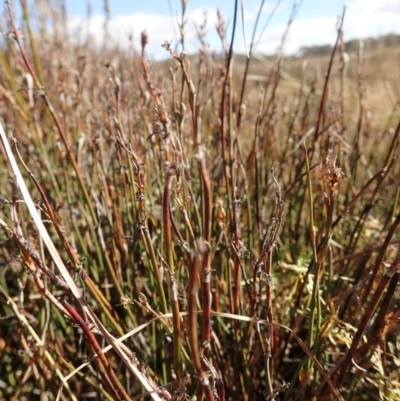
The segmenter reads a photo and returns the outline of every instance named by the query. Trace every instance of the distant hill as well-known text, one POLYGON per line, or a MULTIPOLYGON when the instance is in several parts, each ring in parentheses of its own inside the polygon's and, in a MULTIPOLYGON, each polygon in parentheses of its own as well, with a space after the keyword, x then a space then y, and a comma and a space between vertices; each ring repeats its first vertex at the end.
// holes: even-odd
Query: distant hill
MULTIPOLYGON (((400 34, 388 34, 373 38, 353 39, 345 42, 345 51, 350 54, 358 52, 360 45, 360 41, 363 41, 364 45, 364 50, 368 53, 378 52, 385 49, 396 48, 400 48, 400 34)), ((297 54, 291 55, 285 55, 286 60, 292 59, 294 60, 307 58, 324 57, 331 55, 333 48, 333 44, 327 44, 325 45, 319 45, 307 47, 301 47, 297 54)), ((239 53, 235 55, 235 62, 241 65, 246 63, 247 55, 239 53)), ((263 54, 263 60, 275 61, 276 54, 270 55, 263 54)), ((252 64, 262 63, 262 61, 256 57, 252 60, 252 64)), ((198 55, 189 55, 192 62, 198 59, 198 55)), ((224 57, 220 54, 217 54, 216 57, 224 57)))
MULTIPOLYGON (((364 43, 364 47, 366 51, 371 51, 379 49, 381 47, 386 48, 400 46, 400 35, 394 34, 389 34, 376 38, 372 38, 362 39, 364 43)), ((324 56, 329 55, 332 51, 333 45, 319 45, 321 46, 301 47, 299 54, 301 57, 324 56)), ((359 47, 360 39, 353 39, 345 42, 345 46, 346 52, 353 52, 358 51, 359 47)))

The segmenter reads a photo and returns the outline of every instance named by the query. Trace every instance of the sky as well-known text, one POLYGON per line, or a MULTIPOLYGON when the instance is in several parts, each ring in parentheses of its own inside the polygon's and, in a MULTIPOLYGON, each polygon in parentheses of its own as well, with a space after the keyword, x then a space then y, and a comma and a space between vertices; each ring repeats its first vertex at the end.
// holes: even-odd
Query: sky
MULTIPOLYGON (((346 4, 346 13, 344 23, 344 34, 345 40, 377 36, 389 33, 400 33, 400 0, 349 0, 345 3, 340 0, 303 0, 293 22, 285 47, 285 54, 295 54, 304 46, 335 44, 337 19, 342 13, 346 4)), ((124 48, 128 48, 130 35, 135 46, 139 48, 141 31, 146 30, 149 38, 148 55, 156 59, 160 59, 168 57, 161 45, 166 41, 172 42, 172 47, 179 45, 179 32, 177 22, 180 18, 181 10, 181 0, 108 0, 111 16, 108 29, 113 42, 124 48)), ((215 27, 217 20, 217 8, 222 12, 229 39, 233 23, 235 0, 187 0, 186 22, 186 53, 195 53, 199 46, 195 27, 201 25, 207 15, 206 39, 211 49, 221 49, 220 43, 215 27)), ((97 45, 101 46, 104 36, 104 0, 65 0, 68 17, 68 30, 75 41, 82 41, 88 30, 97 45), (88 4, 91 4, 90 22, 88 23, 88 4)), ((265 54, 274 54, 278 49, 295 1, 291 0, 266 0, 264 4, 259 23, 256 37, 260 38, 256 51, 265 54), (277 8, 262 36, 260 34, 278 2, 277 8)), ((262 0, 239 0, 239 24, 236 31, 235 48, 236 53, 247 53, 257 15, 262 0), (242 18, 241 5, 243 3, 244 13, 242 18)), ((175 49, 180 52, 182 47, 175 49)))

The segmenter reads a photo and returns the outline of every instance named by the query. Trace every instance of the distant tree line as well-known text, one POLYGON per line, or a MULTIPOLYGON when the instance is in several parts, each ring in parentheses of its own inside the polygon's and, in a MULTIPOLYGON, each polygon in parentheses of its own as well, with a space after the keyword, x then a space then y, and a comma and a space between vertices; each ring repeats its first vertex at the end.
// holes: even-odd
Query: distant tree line
MULTIPOLYGON (((394 34, 387 34, 389 35, 384 35, 377 38, 372 38, 362 39, 364 43, 364 47, 366 51, 372 51, 381 48, 390 47, 394 47, 400 45, 400 35, 394 34)), ((301 47, 299 56, 303 57, 320 56, 329 55, 332 51, 332 45, 319 45, 321 46, 301 47)), ((345 42, 345 46, 346 52, 353 52, 358 51, 361 39, 353 39, 345 42)))

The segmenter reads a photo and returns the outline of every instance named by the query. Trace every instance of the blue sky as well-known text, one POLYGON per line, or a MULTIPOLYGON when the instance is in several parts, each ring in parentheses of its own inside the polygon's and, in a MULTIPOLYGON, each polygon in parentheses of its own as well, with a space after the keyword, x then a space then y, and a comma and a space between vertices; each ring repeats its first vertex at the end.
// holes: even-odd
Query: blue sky
MULTIPOLYGON (((359 38, 384 34, 392 32, 400 33, 400 0, 349 0, 345 3, 340 0, 303 0, 302 4, 290 31, 286 47, 286 53, 295 53, 302 46, 310 46, 316 44, 333 44, 336 36, 336 22, 345 4, 347 8, 344 29, 345 39, 359 38)), ((128 47, 128 34, 133 34, 134 45, 139 46, 140 32, 145 29, 149 36, 148 54, 156 58, 162 58, 167 55, 160 45, 166 40, 178 43, 176 20, 181 10, 181 0, 109 0, 111 15, 109 30, 114 42, 123 47, 128 47)), ((235 0, 210 1, 206 0, 187 0, 187 52, 195 52, 198 46, 194 26, 202 23, 205 10, 207 14, 207 40, 213 50, 220 48, 218 38, 215 32, 216 12, 217 6, 223 15, 230 35, 235 0)), ((88 0, 66 0, 69 30, 77 40, 90 31, 94 41, 100 45, 103 39, 104 7, 104 0, 91 0, 92 12, 90 24, 86 22, 88 0)), ((290 0, 281 0, 277 9, 257 48, 258 52, 270 54, 277 50, 294 2, 290 0)), ((244 21, 247 43, 250 39, 260 0, 243 0, 245 10, 244 21)), ((270 0, 265 2, 264 9, 259 25, 259 32, 267 20, 276 2, 270 0)), ((245 41, 241 24, 236 34, 235 48, 236 52, 245 52, 245 41)))

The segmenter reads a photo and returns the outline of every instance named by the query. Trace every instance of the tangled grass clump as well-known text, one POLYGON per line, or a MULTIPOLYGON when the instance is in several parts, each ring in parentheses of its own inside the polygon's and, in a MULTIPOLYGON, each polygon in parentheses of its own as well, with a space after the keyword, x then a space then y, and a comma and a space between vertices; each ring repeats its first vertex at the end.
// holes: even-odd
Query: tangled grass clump
MULTIPOLYGON (((21 32, 16 28, 10 5, 7 12, 8 41, 0 51, 1 192, 0 231, 0 400, 168 400, 200 399, 213 400, 344 400, 398 399, 400 392, 398 338, 400 257, 399 166, 400 117, 398 101, 377 95, 376 88, 391 84, 396 92, 396 78, 366 74, 365 52, 346 56, 341 26, 330 58, 313 59, 327 71, 323 79, 301 60, 283 58, 284 41, 276 59, 240 59, 228 44, 221 15, 217 28, 222 44, 222 56, 208 51, 201 28, 199 56, 178 55, 167 41, 164 45, 168 62, 149 62, 146 55, 147 35, 141 34, 142 53, 134 57, 119 48, 96 51, 88 39, 86 46, 73 45, 65 36, 32 32, 28 7, 21 1, 24 24, 21 32)), ((186 1, 182 1, 184 25, 186 1)))

